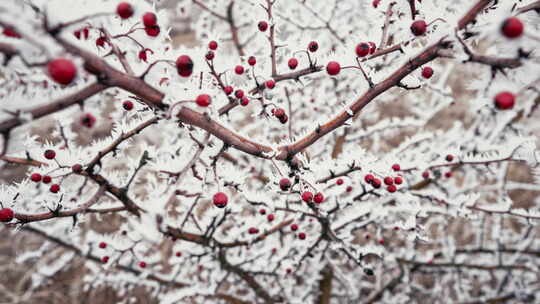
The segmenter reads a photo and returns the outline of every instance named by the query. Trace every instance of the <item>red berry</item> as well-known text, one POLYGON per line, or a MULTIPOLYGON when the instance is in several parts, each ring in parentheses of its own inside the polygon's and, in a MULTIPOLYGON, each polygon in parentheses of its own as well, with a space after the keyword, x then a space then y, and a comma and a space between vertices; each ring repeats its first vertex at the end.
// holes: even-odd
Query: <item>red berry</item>
POLYGON ((85 27, 84 29, 83 27, 83 35, 85 40, 87 40, 89 37, 89 29, 85 27))
POLYGON ((30 178, 33 182, 37 182, 36 183, 41 181, 42 177, 41 174, 37 173, 33 173, 30 178))
POLYGON ((367 240, 369 240, 371 236, 369 235, 371 234, 365 234, 364 238, 367 240))
POLYGON ((81 31, 79 30, 77 30, 73 32, 74 36, 78 39, 80 39, 81 35, 81 31))
POLYGON ((77 70, 76 67, 72 61, 64 58, 59 58, 53 60, 49 62, 47 66, 48 72, 51 78, 56 82, 63 85, 67 85, 71 83, 75 78, 77 74, 77 70))
POLYGON ((237 65, 235 68, 235 73, 238 75, 240 75, 244 73, 244 67, 240 65, 237 65))
POLYGON ((424 78, 428 79, 432 77, 433 73, 433 69, 431 67, 427 66, 422 69, 422 73, 421 73, 424 78))
POLYGON ((370 46, 369 53, 370 54, 374 54, 377 48, 376 49, 376 44, 373 42, 368 42, 369 48, 370 46))
POLYGON ((370 47, 368 43, 362 42, 357 45, 355 51, 358 57, 363 57, 369 54, 370 50, 370 47))
POLYGON ((286 115, 285 110, 282 108, 278 108, 274 110, 274 116, 278 118, 280 118, 286 115))
POLYGON ((239 99, 242 99, 240 98, 244 97, 244 93, 243 90, 239 89, 235 91, 235 97, 239 99))
POLYGON ((235 89, 231 86, 226 86, 224 89, 224 91, 226 95, 230 95, 234 90, 235 89))
POLYGON ((3 31, 4 36, 12 38, 21 38, 21 35, 14 30, 15 29, 9 28, 4 28, 3 31))
POLYGON ((319 192, 320 193, 315 194, 314 198, 313 199, 315 203, 319 204, 323 202, 324 200, 324 196, 323 194, 319 192))
POLYGON ((81 125, 82 125, 88 128, 92 128, 96 121, 96 119, 92 114, 88 113, 81 115, 80 121, 81 125))
POLYGON ((145 268, 147 266, 146 262, 142 261, 140 262, 139 263, 139 267, 141 268, 145 268))
POLYGON ((271 222, 274 220, 275 216, 273 214, 269 214, 267 217, 267 219, 270 223, 271 222))
POLYGON ((335 61, 331 61, 327 63, 326 69, 327 73, 332 76, 339 74, 341 68, 339 63, 335 61))
POLYGON ((515 96, 511 92, 505 91, 500 93, 495 96, 495 105, 498 109, 503 110, 511 109, 514 107, 515 101, 515 96))
POLYGON ((423 20, 417 20, 412 23, 410 28, 412 33, 416 36, 424 35, 427 29, 427 25, 425 21, 423 20))
POLYGON ((180 76, 184 77, 188 77, 192 74, 194 65, 193 62, 189 56, 185 55, 182 55, 177 58, 176 63, 177 71, 180 76))
POLYGON ((248 59, 248 63, 250 66, 254 66, 256 63, 256 58, 254 56, 250 56, 248 59))
POLYGON ((109 256, 105 256, 101 258, 102 263, 104 263, 104 264, 108 262, 109 260, 109 256))
POLYGON ((300 240, 304 240, 306 238, 306 234, 304 232, 300 232, 298 235, 298 237, 300 240))
POLYGON ((155 37, 159 35, 160 31, 160 27, 157 25, 153 26, 149 26, 144 28, 147 35, 151 37, 155 37))
POLYGON ((47 159, 54 159, 56 155, 55 151, 49 149, 44 152, 44 157, 47 159))
POLYGON ((206 107, 210 105, 211 103, 211 97, 207 94, 201 94, 197 96, 196 101, 197 105, 202 107, 206 107))
POLYGON ((82 165, 80 164, 74 164, 72 167, 72 172, 77 173, 78 173, 82 172, 82 165))
POLYGON ((216 50, 218 47, 218 43, 215 41, 210 41, 208 44, 208 48, 211 50, 216 50))
POLYGON ((99 244, 99 248, 103 249, 107 247, 107 243, 103 242, 100 242, 99 244))
POLYGON ((347 186, 346 191, 347 192, 352 192, 353 188, 352 186, 347 186))
POLYGON ((255 234, 259 233, 259 230, 258 229, 254 227, 250 227, 248 230, 248 233, 251 234, 255 234))
POLYGON ((138 58, 142 61, 147 62, 147 58, 146 49, 145 50, 141 50, 138 55, 138 58))
POLYGON ((375 188, 380 188, 382 184, 381 180, 377 178, 374 178, 372 182, 372 186, 375 188))
POLYGON ((260 209, 259 212, 261 215, 265 215, 266 214, 266 210, 264 209, 260 209))
POLYGON ((403 181, 402 177, 398 176, 394 178, 394 180, 395 184, 399 185, 403 183, 403 181))
POLYGON ((285 115, 281 117, 280 116, 279 121, 283 124, 287 123, 288 119, 288 117, 289 116, 285 115))
POLYGON ((182 255, 183 254, 179 251, 175 253, 176 257, 181 257, 182 255))
POLYGON ((395 192, 397 191, 397 187, 394 185, 388 185, 387 187, 387 191, 391 193, 395 192))
POLYGON ((227 205, 228 199, 228 198, 226 194, 222 192, 217 192, 213 197, 213 202, 215 206, 219 208, 223 208, 227 205))
POLYGON ((292 231, 294 231, 298 230, 298 225, 297 224, 293 224, 290 226, 292 231))
POLYGON ((47 184, 51 182, 52 181, 52 177, 47 175, 46 175, 44 176, 43 177, 42 182, 45 184, 47 184))
POLYGON ((303 201, 307 203, 308 203, 312 202, 313 198, 313 193, 309 191, 304 191, 306 192, 303 192, 301 196, 303 201))
POLYGON ((134 12, 133 8, 130 3, 124 2, 122 2, 118 4, 117 9, 117 13, 122 19, 126 19, 131 17, 132 16, 134 12))
POLYGON ((385 177, 384 179, 384 183, 387 185, 393 185, 394 181, 392 177, 385 177))
POLYGON ((377 8, 380 3, 381 0, 373 0, 372 2, 372 6, 375 8, 377 8))
POLYGON ((50 187, 50 192, 55 193, 59 192, 60 190, 60 185, 56 184, 52 184, 50 187))
POLYGON ((367 174, 366 176, 365 174, 364 181, 367 183, 372 183, 374 179, 374 176, 371 174, 367 174))
POLYGON ((452 162, 454 158, 454 156, 450 154, 449 154, 448 154, 445 159, 447 160, 445 161, 452 162))
POLYGON ((293 70, 298 66, 298 60, 296 58, 292 58, 288 60, 288 67, 293 70))
POLYGON ((240 104, 245 107, 246 106, 248 106, 250 101, 248 97, 246 96, 245 96, 241 99, 240 104))
POLYGON ((400 165, 398 164, 393 164, 392 167, 393 170, 396 171, 400 171, 400 165))
POLYGON ((100 37, 96 39, 96 43, 95 41, 97 47, 105 47, 105 43, 107 42, 105 37, 100 37))
POLYGON ((501 30, 504 36, 511 39, 516 38, 522 35, 524 28, 524 26, 522 22, 516 17, 511 17, 506 19, 503 23, 501 27, 501 30))
POLYGON ((122 107, 125 109, 123 110, 129 111, 133 109, 134 105, 132 101, 128 100, 127 100, 123 102, 122 107))
POLYGON ((271 89, 273 89, 275 86, 275 81, 272 79, 268 80, 265 83, 266 88, 271 89))
POLYGON ((422 177, 425 179, 428 179, 430 175, 429 172, 430 171, 425 171, 422 173, 422 177))
POLYGON ((265 21, 260 21, 258 24, 258 28, 261 32, 265 32, 266 31, 268 27, 268 23, 265 21))
POLYGON ((206 60, 210 61, 214 59, 215 55, 213 51, 208 51, 205 56, 206 60))
POLYGON ((342 185, 344 183, 343 179, 340 178, 336 180, 336 184, 338 185, 342 185))
POLYGON ((315 41, 311 41, 308 45, 308 50, 313 53, 317 51, 319 46, 318 47, 318 43, 315 41))
POLYGON ((14 213, 12 209, 8 208, 4 208, 0 210, 0 222, 10 222, 14 217, 14 213))
POLYGON ((145 27, 152 27, 157 25, 157 17, 154 13, 150 12, 146 12, 142 17, 142 20, 145 27))
POLYGON ((380 245, 384 245, 385 242, 384 239, 379 239, 378 242, 380 245))
POLYGON ((451 178, 452 177, 452 173, 453 172, 449 171, 445 173, 445 177, 447 178, 451 178))
POLYGON ((279 182, 280 189, 283 191, 287 191, 291 187, 291 183, 289 179, 287 178, 282 178, 279 182))

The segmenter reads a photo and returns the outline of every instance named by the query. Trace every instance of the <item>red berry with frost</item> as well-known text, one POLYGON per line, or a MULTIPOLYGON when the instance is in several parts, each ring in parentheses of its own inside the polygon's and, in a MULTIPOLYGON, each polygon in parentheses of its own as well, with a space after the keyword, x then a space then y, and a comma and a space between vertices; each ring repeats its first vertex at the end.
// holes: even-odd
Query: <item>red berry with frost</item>
POLYGON ((36 183, 41 181, 42 179, 42 178, 41 174, 37 173, 33 173, 30 178, 33 182, 37 182, 36 183))
POLYGON ((92 128, 94 125, 96 121, 96 119, 93 115, 89 113, 86 113, 81 116, 80 121, 81 125, 82 125, 88 128, 92 128))
POLYGON ((56 155, 55 151, 50 149, 46 149, 44 153, 44 157, 47 159, 54 159, 56 155))
POLYGON ((224 89, 224 91, 226 95, 230 95, 234 90, 235 89, 231 86, 226 86, 224 89))
POLYGON ((376 8, 379 6, 381 0, 374 0, 372 1, 372 5, 375 9, 376 8))
POLYGON ((239 89, 235 91, 235 97, 239 99, 242 99, 240 98, 244 97, 244 91, 240 89, 239 89))
POLYGON ((384 239, 379 239, 378 242, 380 245, 384 245, 385 243, 384 239))
POLYGON ((97 38, 95 43, 98 48, 101 47, 105 47, 105 43, 107 42, 105 37, 100 37, 98 38, 97 38))
POLYGON ((352 192, 353 188, 352 186, 347 186, 346 191, 347 192, 352 192))
POLYGON ((210 61, 214 59, 215 55, 213 51, 208 51, 205 56, 206 60, 210 61))
POLYGON ((336 180, 336 184, 338 185, 342 185, 344 182, 344 180, 340 178, 336 180))
POLYGON ((275 81, 272 79, 268 80, 265 83, 266 88, 271 89, 273 89, 275 86, 275 81))
POLYGON ((247 96, 246 96, 242 97, 242 98, 240 102, 241 106, 245 106, 244 107, 249 105, 250 100, 249 99, 247 96))
POLYGON ((264 209, 260 209, 259 212, 261 215, 265 215, 266 214, 266 210, 264 209))
POLYGON ((297 224, 293 224, 290 226, 292 231, 294 231, 298 230, 298 225, 297 224))
POLYGON ((395 184, 400 185, 404 182, 403 181, 402 177, 398 176, 394 178, 394 180, 395 184))
POLYGON ((145 268, 147 266, 146 262, 142 261, 140 262, 139 263, 139 267, 141 268, 145 268))
POLYGON ((138 58, 142 61, 147 62, 147 57, 146 50, 141 50, 138 54, 138 58))
POLYGON ((270 214, 267 216, 267 220, 270 222, 272 222, 275 218, 276 217, 272 214, 270 214))
POLYGON ((320 193, 315 194, 314 198, 313 199, 314 202, 318 204, 322 203, 324 200, 324 196, 323 194, 319 192, 320 193))
POLYGON ((109 256, 103 256, 101 259, 102 263, 106 264, 106 262, 107 264, 109 260, 109 256))
POLYGON ((160 33, 160 27, 157 25, 153 26, 146 27, 144 28, 147 35, 151 37, 157 37, 160 33))
POLYGON ((150 12, 146 12, 142 17, 142 20, 145 27, 152 27, 157 25, 157 17, 154 13, 150 12))
POLYGON ((367 183, 372 183, 374 179, 374 176, 371 174, 367 174, 366 176, 365 174, 364 181, 367 183))
POLYGON ((124 2, 122 2, 118 4, 116 11, 119 16, 123 19, 127 19, 131 17, 132 16, 134 12, 133 8, 130 3, 124 2))
POLYGON ((453 172, 449 171, 445 173, 445 177, 447 178, 451 178, 452 177, 452 173, 453 172))
POLYGON ((288 191, 291 186, 291 181, 287 178, 282 178, 279 182, 279 186, 282 191, 288 191))
POLYGON ((377 48, 375 43, 370 41, 369 43, 368 41, 369 49, 369 54, 374 54, 377 48))
POLYGON ((309 191, 304 191, 306 192, 303 192, 301 196, 303 201, 307 203, 308 203, 312 202, 313 198, 313 193, 309 191))
POLYGON ((275 117, 280 118, 286 115, 285 110, 282 108, 278 108, 276 109, 275 109, 273 114, 274 114, 275 117))
POLYGON ((394 181, 392 177, 385 177, 384 179, 384 183, 387 185, 393 185, 394 181))
POLYGON ((82 171, 82 165, 80 164, 74 164, 72 167, 72 172, 77 173, 81 173, 82 171))
POLYGON ((60 190, 60 185, 56 184, 54 184, 50 186, 50 192, 55 193, 59 192, 60 190))
POLYGON ((368 43, 367 43, 364 42, 360 43, 356 46, 355 51, 358 57, 364 57, 369 54, 370 50, 370 47, 368 43))
POLYGON ((51 182, 52 181, 52 177, 47 175, 46 175, 44 176, 43 177, 42 182, 45 184, 47 184, 51 182))
POLYGON ((226 194, 222 192, 217 192, 213 197, 213 203, 216 207, 220 208, 224 208, 226 206, 228 202, 228 198, 226 194))
POLYGON ((14 217, 14 213, 12 209, 8 208, 4 208, 0 210, 0 222, 10 222, 14 217))
POLYGON ((215 41, 213 40, 208 43, 208 48, 211 50, 216 50, 218 47, 218 43, 215 41))
POLYGON ((7 37, 14 38, 21 38, 21 35, 13 29, 7 27, 3 29, 3 35, 7 37))
POLYGON ((124 101, 122 105, 123 109, 127 111, 131 111, 133 109, 134 105, 132 101, 128 100, 124 101))
POLYGON ((250 227, 248 230, 248 233, 251 234, 255 234, 259 233, 259 230, 258 229, 254 227, 250 227))
POLYGON ((256 65, 256 61, 257 62, 255 57, 254 56, 250 56, 248 59, 248 63, 251 67, 252 66, 256 65))
POLYGON ((288 119, 288 117, 289 116, 285 115, 281 117, 280 116, 279 121, 283 124, 287 123, 288 119))
POLYGON ((47 66, 48 72, 51 78, 56 82, 63 85, 68 85, 74 80, 77 75, 77 71, 76 67, 72 61, 64 58, 59 58, 53 60, 49 62, 47 66))
POLYGON ((189 56, 185 55, 182 55, 177 58, 176 63, 177 71, 180 76, 184 77, 188 77, 192 74, 194 65, 193 62, 189 56))
POLYGON ((268 23, 265 21, 260 21, 258 24, 258 28, 261 32, 265 32, 268 28, 268 23))
POLYGON ((235 68, 235 73, 238 75, 240 75, 244 73, 244 67, 240 65, 237 65, 235 68))
POLYGON ((428 179, 430 176, 429 171, 425 171, 422 173, 422 177, 425 179, 428 179))
POLYGON ((288 67, 293 70, 298 66, 298 60, 295 58, 290 58, 288 61, 288 67))
POLYGON ((511 109, 514 107, 515 103, 515 96, 511 92, 505 91, 500 93, 495 96, 495 105, 498 109, 502 110, 506 110, 511 109))
POLYGON ((181 257, 182 255, 183 254, 179 251, 175 253, 176 258, 177 257, 181 257))
POLYGON ((446 161, 451 162, 453 161, 454 157, 453 155, 449 154, 445 157, 446 161))
POLYGON ((318 47, 318 43, 315 41, 311 41, 308 45, 308 50, 313 53, 317 51, 319 46, 318 47))
POLYGON ((304 232, 300 232, 298 235, 298 237, 300 240, 304 240, 306 238, 306 234, 304 232))
POLYGON ((327 63, 326 69, 327 73, 332 76, 339 74, 341 67, 339 63, 335 61, 331 61, 327 63))
POLYGON ((431 78, 434 72, 432 68, 428 66, 423 68, 421 73, 423 77, 427 79, 431 78))
POLYGON ((521 36, 524 30, 524 26, 522 22, 516 17, 511 17, 509 18, 508 18, 503 22, 501 27, 501 31, 505 37, 513 39, 518 37, 521 36))
POLYGON ((394 185, 388 185, 387 187, 387 191, 391 193, 393 193, 397 191, 397 187, 394 185))
POLYGON ((382 184, 381 180, 377 178, 374 178, 372 182, 372 186, 375 188, 380 188, 382 184))
POLYGON ((211 97, 207 94, 201 94, 197 96, 196 101, 197 105, 202 107, 206 107, 210 105, 211 103, 211 97))
POLYGON ((99 248, 103 249, 107 247, 107 243, 103 242, 100 242, 99 244, 99 248))
POLYGON ((393 170, 396 171, 400 171, 400 169, 401 169, 399 164, 393 164, 392 167, 393 170))
POLYGON ((423 20, 417 20, 412 23, 410 28, 412 33, 416 36, 420 36, 426 33, 427 27, 427 25, 425 21, 423 20))

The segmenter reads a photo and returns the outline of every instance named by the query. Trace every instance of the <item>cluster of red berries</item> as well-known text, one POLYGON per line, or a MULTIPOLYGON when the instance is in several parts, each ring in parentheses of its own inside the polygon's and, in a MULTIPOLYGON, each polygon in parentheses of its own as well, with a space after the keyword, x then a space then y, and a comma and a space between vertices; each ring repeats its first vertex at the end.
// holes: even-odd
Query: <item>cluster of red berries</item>
POLYGON ((142 20, 145 27, 145 31, 147 35, 151 37, 155 37, 159 35, 160 31, 160 27, 157 23, 157 17, 154 13, 150 12, 146 12, 142 17, 142 20))
MULTIPOLYGON (((241 89, 236 89, 238 90, 234 91, 234 96, 238 99, 240 100, 240 104, 243 106, 247 106, 248 105, 250 100, 249 99, 246 95, 245 97, 244 91, 241 89)), ((229 95, 233 92, 234 88, 231 86, 227 86, 224 88, 224 92, 228 95, 229 95)))
POLYGON ((371 54, 374 54, 376 50, 376 44, 373 42, 361 42, 356 46, 355 51, 357 56, 360 57, 364 57, 371 54))
POLYGON ((323 194, 319 192, 314 195, 313 194, 313 193, 309 191, 304 191, 301 196, 303 201, 307 203, 309 203, 313 202, 319 204, 321 204, 323 201, 324 203, 324 196, 323 194))
POLYGON ((209 42, 208 45, 209 50, 208 51, 205 55, 206 60, 211 61, 213 60, 215 56, 215 52, 213 51, 217 50, 218 46, 218 43, 215 41, 213 40, 209 42))
POLYGON ((76 38, 76 39, 80 40, 82 36, 86 41, 89 37, 89 29, 88 27, 84 27, 84 28, 76 30, 73 33, 76 38))
POLYGON ((378 178, 377 178, 372 174, 367 174, 364 178, 365 182, 372 185, 373 187, 377 189, 381 187, 383 182, 387 187, 387 191, 392 193, 397 191, 397 185, 399 185, 403 183, 403 178, 400 176, 393 177, 389 176, 386 176, 382 181, 378 178))
POLYGON ((274 116, 283 124, 287 123, 288 119, 288 117, 284 109, 282 108, 276 108, 271 110, 273 116, 274 116))

